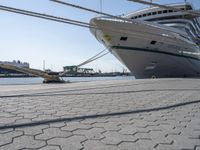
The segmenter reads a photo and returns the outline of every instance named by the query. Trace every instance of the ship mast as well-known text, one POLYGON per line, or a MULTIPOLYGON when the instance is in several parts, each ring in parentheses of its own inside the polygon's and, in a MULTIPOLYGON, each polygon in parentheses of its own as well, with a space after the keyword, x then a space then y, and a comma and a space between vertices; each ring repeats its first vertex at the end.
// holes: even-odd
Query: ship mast
POLYGON ((100 0, 100 12, 102 12, 102 7, 103 3, 102 5, 102 0, 100 0))
MULTIPOLYGON (((154 0, 150 0, 151 5, 153 1, 154 0)), ((152 7, 152 5, 149 6, 152 7)))

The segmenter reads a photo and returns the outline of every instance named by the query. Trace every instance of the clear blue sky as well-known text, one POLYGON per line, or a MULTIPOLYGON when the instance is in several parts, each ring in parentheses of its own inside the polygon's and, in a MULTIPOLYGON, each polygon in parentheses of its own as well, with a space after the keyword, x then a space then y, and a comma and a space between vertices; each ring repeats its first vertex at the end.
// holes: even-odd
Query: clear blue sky
MULTIPOLYGON (((0 31, 0 61, 6 61, 19 60, 29 62, 32 68, 43 69, 43 60, 46 60, 46 67, 57 71, 61 71, 63 66, 68 65, 75 65, 80 63, 99 52, 104 48, 93 36, 89 31, 89 29, 78 27, 66 24, 49 21, 31 17, 0 11, 0 18, 1 22, 0 31)), ((1 0, 0 5, 10 6, 48 14, 89 22, 89 20, 98 15, 65 6, 56 4, 47 0, 1 0)), ((125 14, 132 11, 147 7, 148 6, 126 1, 128 0, 103 0, 103 11, 115 15, 125 14)), ((103 71, 122 71, 123 65, 113 56, 110 54, 102 58, 83 67, 91 67, 95 69, 100 69, 103 71)), ((69 2, 93 9, 98 10, 100 9, 99 0, 65 0, 69 2)), ((168 0, 167 3, 182 2, 185 0, 168 0)), ((200 7, 200 0, 192 0, 195 5, 200 7)), ((166 0, 157 0, 156 2, 166 3, 166 0)))

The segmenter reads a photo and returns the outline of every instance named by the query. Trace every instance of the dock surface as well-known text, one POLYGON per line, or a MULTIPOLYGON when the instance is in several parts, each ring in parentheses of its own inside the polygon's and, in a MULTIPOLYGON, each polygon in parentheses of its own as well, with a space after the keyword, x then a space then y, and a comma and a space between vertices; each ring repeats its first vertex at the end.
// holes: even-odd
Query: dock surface
POLYGON ((175 150, 200 150, 200 79, 149 79, 147 80, 132 80, 98 81, 63 84, 19 85, 8 85, 0 86, 0 150, 38 149, 43 150, 138 150, 145 149, 166 150, 170 149, 175 150))

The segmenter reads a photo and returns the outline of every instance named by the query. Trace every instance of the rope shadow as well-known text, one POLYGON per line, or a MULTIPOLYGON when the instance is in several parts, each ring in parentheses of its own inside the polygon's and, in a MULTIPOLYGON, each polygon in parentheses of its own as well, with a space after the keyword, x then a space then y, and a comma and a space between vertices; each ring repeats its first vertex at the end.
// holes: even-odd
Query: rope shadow
MULTIPOLYGON (((42 94, 28 94, 22 95, 24 94, 20 95, 12 95, 0 96, 0 98, 12 98, 19 97, 17 98, 22 97, 39 97, 56 96, 65 96, 70 95, 68 96, 73 95, 97 95, 114 94, 126 94, 135 93, 152 92, 157 92, 174 91, 178 91, 176 92, 181 91, 181 92, 184 91, 200 91, 200 89, 148 89, 146 90, 135 90, 125 91, 121 91, 105 92, 94 92, 86 93, 88 92, 83 93, 85 92, 79 93, 64 93, 64 91, 60 92, 58 92, 47 94, 46 93, 42 94)), ((66 92, 68 92, 67 90, 66 92)))
POLYGON ((192 104, 200 103, 200 100, 196 100, 192 101, 189 101, 175 104, 167 106, 151 108, 143 109, 128 111, 121 112, 117 112, 102 114, 89 115, 85 116, 81 116, 65 118, 61 118, 49 120, 44 120, 27 123, 24 123, 9 125, 0 126, 0 130, 12 128, 16 128, 29 127, 41 125, 46 124, 55 123, 64 122, 68 122, 80 120, 90 119, 99 118, 108 117, 117 116, 133 114, 141 113, 152 112, 157 111, 170 109, 175 108, 182 106, 184 106, 192 104))

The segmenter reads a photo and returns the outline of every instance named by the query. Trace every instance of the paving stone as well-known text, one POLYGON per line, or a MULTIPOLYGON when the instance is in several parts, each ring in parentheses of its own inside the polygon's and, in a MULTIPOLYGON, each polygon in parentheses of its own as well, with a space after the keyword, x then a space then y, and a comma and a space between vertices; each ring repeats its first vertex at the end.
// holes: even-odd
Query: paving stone
POLYGON ((11 117, 7 118, 3 117, 0 119, 0 124, 14 124, 15 123, 17 119, 22 119, 22 117, 11 117))
POLYGON ((86 140, 87 139, 83 136, 70 136, 72 137, 64 138, 54 138, 48 141, 48 144, 51 145, 51 144, 54 145, 60 145, 63 150, 79 150, 83 148, 83 145, 80 143, 86 140))
POLYGON ((41 113, 33 112, 35 113, 26 113, 28 114, 25 113, 21 114, 17 114, 17 116, 21 116, 26 119, 32 119, 36 118, 40 113, 41 116, 41 113))
POLYGON ((114 122, 107 122, 105 123, 95 123, 91 125, 94 127, 99 127, 103 128, 108 131, 116 131, 120 130, 120 127, 114 122))
POLYGON ((25 149, 27 148, 28 149, 37 149, 46 145, 46 143, 44 141, 34 140, 34 137, 32 136, 19 136, 21 137, 14 138, 13 143, 0 147, 3 150, 12 150, 10 149, 14 150, 25 149))
POLYGON ((46 146, 39 149, 40 150, 60 150, 59 146, 46 146))
POLYGON ((0 146, 11 143, 13 138, 23 135, 23 132, 17 131, 10 131, 10 132, 2 134, 0 134, 0 146))
POLYGON ((154 147, 154 142, 153 144, 151 140, 139 140, 135 142, 124 142, 120 143, 119 148, 125 150, 134 150, 132 149, 137 150, 143 150, 141 149, 148 150, 152 150, 154 147))
POLYGON ((85 129, 87 130, 80 129, 73 132, 74 135, 84 135, 87 139, 92 140, 99 140, 105 137, 103 135, 102 133, 106 131, 105 130, 101 128, 93 128, 91 129, 85 129))
POLYGON ((169 138, 173 139, 174 143, 172 144, 175 145, 177 147, 179 148, 177 149, 194 149, 195 147, 196 146, 200 144, 200 139, 191 139, 185 136, 173 135, 175 136, 172 136, 169 138))
POLYGON ((16 121, 15 119, 15 124, 26 123, 30 123, 31 121, 31 119, 17 119, 16 121))
POLYGON ((34 135, 32 136, 37 135, 43 133, 42 129, 48 128, 50 126, 46 125, 41 125, 37 126, 27 127, 16 129, 18 131, 23 131, 25 135, 34 135))
POLYGON ((92 127, 92 126, 78 122, 71 122, 67 123, 63 128, 62 126, 61 130, 71 131, 74 131, 80 129, 91 129, 92 127))
POLYGON ((11 117, 15 117, 16 115, 10 113, 0 112, 0 117, 4 117, 7 118, 11 117))
POLYGON ((50 124, 50 127, 60 128, 65 126, 65 123, 64 122, 60 122, 58 123, 54 123, 50 124))
POLYGON ((138 139, 135 137, 131 135, 124 135, 114 131, 108 131, 102 135, 106 136, 105 137, 105 138, 101 140, 104 144, 113 145, 117 145, 124 141, 124 142, 128 141, 126 142, 136 142, 138 139))
POLYGON ((138 131, 137 127, 136 129, 135 126, 131 125, 122 125, 124 126, 120 126, 121 130, 119 132, 123 134, 128 134, 133 135, 137 133, 138 131))
POLYGON ((66 138, 72 135, 72 133, 71 132, 63 131, 62 131, 58 128, 46 128, 48 129, 44 129, 42 134, 37 135, 35 138, 37 139, 46 140, 57 137, 61 137, 66 138))
POLYGON ((85 150, 118 150, 119 148, 115 146, 110 145, 106 145, 101 142, 97 140, 88 140, 83 143, 84 149, 85 150))
POLYGON ((47 96, 0 98, 0 127, 17 124, 25 126, 17 128, 0 129, 0 149, 54 149, 117 149, 151 149, 162 150, 167 149, 198 150, 200 146, 200 103, 195 101, 200 99, 200 84, 199 79, 160 79, 152 80, 147 80, 100 81, 66 84, 32 85, 18 85, 0 86, 0 95, 8 95, 32 93, 43 93, 47 96), (188 104, 167 109, 161 107, 185 103, 189 103, 188 104), (42 123, 43 120, 51 120, 51 123, 47 124, 42 123), (37 126, 28 126, 32 122, 38 122, 37 126), (47 94, 59 94, 52 96, 47 94), (91 94, 93 93, 102 93, 100 94, 91 94), (161 108, 159 110, 152 108, 161 108), (57 120, 62 118, 62 121, 57 120))
MULTIPOLYGON (((158 144, 157 147, 154 148, 157 150, 180 150, 176 145, 175 147, 172 143, 172 145, 166 144, 158 144)), ((185 150, 186 150, 186 149, 185 148, 185 150)))

